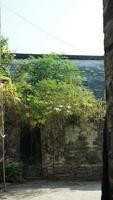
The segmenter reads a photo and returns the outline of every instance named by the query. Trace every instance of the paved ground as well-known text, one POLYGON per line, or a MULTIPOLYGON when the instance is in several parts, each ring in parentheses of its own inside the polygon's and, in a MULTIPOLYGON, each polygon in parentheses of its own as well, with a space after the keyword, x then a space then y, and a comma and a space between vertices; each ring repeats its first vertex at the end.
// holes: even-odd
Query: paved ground
POLYGON ((99 183, 92 183, 87 182, 81 183, 72 181, 64 182, 58 182, 60 181, 55 182, 39 181, 38 183, 34 182, 32 183, 24 184, 13 186, 8 186, 7 191, 6 193, 0 192, 0 200, 100 200, 101 198, 101 190, 100 192, 101 187, 99 183))

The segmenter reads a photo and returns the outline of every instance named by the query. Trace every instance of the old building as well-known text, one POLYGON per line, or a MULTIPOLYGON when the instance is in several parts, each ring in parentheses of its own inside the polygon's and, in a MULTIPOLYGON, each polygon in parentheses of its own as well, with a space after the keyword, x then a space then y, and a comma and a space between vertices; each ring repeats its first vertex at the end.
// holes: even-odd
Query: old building
MULTIPOLYGON (((10 107, 9 112, 6 107, 5 120, 5 131, 6 135, 5 142, 6 156, 8 160, 12 159, 13 162, 17 162, 17 161, 22 163, 22 168, 23 176, 27 178, 47 177, 48 178, 52 177, 59 178, 65 177, 68 178, 75 178, 81 180, 101 180, 102 170, 102 141, 103 121, 96 121, 95 119, 86 125, 86 122, 80 123, 76 122, 76 119, 71 120, 64 123, 61 117, 59 118, 56 117, 51 119, 42 127, 39 127, 37 124, 34 128, 29 126, 28 124, 22 124, 21 119, 15 119, 18 118, 17 114, 16 109, 10 107)), ((71 59, 87 77, 86 86, 93 90, 97 98, 104 97, 104 68, 103 57, 87 56, 69 56, 69 59, 71 59)), ((26 55, 17 55, 17 58, 22 58, 24 59, 26 55)))

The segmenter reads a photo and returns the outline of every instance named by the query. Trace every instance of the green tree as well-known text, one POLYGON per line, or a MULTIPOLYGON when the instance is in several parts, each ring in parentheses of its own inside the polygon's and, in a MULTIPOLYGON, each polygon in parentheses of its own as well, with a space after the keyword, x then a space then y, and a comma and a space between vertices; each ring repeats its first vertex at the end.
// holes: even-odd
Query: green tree
POLYGON ((37 58, 31 57, 28 59, 17 62, 11 55, 8 47, 7 40, 2 39, 1 42, 2 52, 1 61, 2 65, 1 69, 0 76, 6 76, 10 81, 10 91, 12 87, 13 95, 10 95, 11 93, 9 92, 10 99, 13 96, 16 98, 19 103, 20 109, 23 113, 22 118, 24 119, 26 118, 30 122, 34 121, 36 123, 38 122, 44 124, 47 119, 51 116, 56 114, 62 115, 65 119, 73 117, 75 120, 86 120, 97 118, 102 116, 104 112, 103 101, 97 101, 94 96, 92 92, 85 88, 83 84, 84 82, 84 77, 75 65, 65 57, 54 54, 47 55, 37 58))
POLYGON ((11 64, 12 60, 13 62, 14 57, 11 53, 10 49, 8 47, 8 43, 7 39, 6 39, 2 37, 0 39, 0 75, 3 76, 1 75, 9 76, 9 67, 8 69, 9 64, 11 64))
POLYGON ((44 123, 49 116, 56 113, 65 116, 65 118, 72 116, 76 116, 76 119, 82 120, 87 120, 90 118, 95 118, 99 117, 100 109, 102 114, 103 108, 100 102, 96 100, 92 92, 85 88, 83 84, 84 78, 81 73, 73 63, 64 57, 54 54, 50 54, 39 58, 35 58, 31 57, 27 60, 22 61, 17 66, 13 74, 13 78, 20 98, 26 108, 26 113, 30 120, 34 120, 39 122, 44 123))
POLYGON ((54 54, 49 54, 51 55, 46 55, 37 58, 31 57, 30 58, 20 62, 16 64, 16 68, 14 69, 13 70, 12 78, 20 81, 19 78, 20 80, 23 76, 25 78, 27 82, 29 82, 33 84, 35 84, 40 81, 44 79, 53 79, 57 81, 58 82, 63 82, 72 83, 80 86, 84 79, 81 73, 74 64, 65 57, 54 54))

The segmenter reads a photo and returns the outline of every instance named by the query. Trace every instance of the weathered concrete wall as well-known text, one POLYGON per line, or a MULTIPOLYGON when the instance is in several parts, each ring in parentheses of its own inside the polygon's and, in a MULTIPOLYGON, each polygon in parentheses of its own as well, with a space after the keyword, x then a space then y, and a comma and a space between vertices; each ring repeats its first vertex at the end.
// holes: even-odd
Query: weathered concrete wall
POLYGON ((113 0, 105 0, 103 1, 104 7, 104 27, 105 39, 104 43, 105 47, 105 66, 106 84, 106 90, 107 108, 107 125, 108 143, 108 147, 109 165, 109 175, 110 189, 112 193, 111 195, 110 193, 110 199, 113 199, 113 0))
POLYGON ((102 163, 101 159, 102 155, 102 124, 100 125, 96 125, 92 123, 91 122, 88 126, 84 125, 80 126, 81 125, 69 125, 65 127, 61 126, 58 120, 57 122, 57 119, 54 123, 54 127, 52 122, 47 124, 42 132, 42 161, 43 175, 47 177, 73 177, 84 180, 94 180, 101 179, 101 175, 102 169, 101 167, 102 163))

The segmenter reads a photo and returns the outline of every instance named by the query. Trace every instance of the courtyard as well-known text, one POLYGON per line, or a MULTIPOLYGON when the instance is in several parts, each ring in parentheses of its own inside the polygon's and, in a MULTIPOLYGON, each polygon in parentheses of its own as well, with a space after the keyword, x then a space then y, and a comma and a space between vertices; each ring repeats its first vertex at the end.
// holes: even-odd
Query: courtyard
POLYGON ((7 192, 3 193, 2 189, 0 192, 0 200, 44 200, 100 200, 101 198, 101 184, 98 182, 86 182, 64 181, 36 181, 34 182, 16 185, 8 185, 7 188, 7 192))

